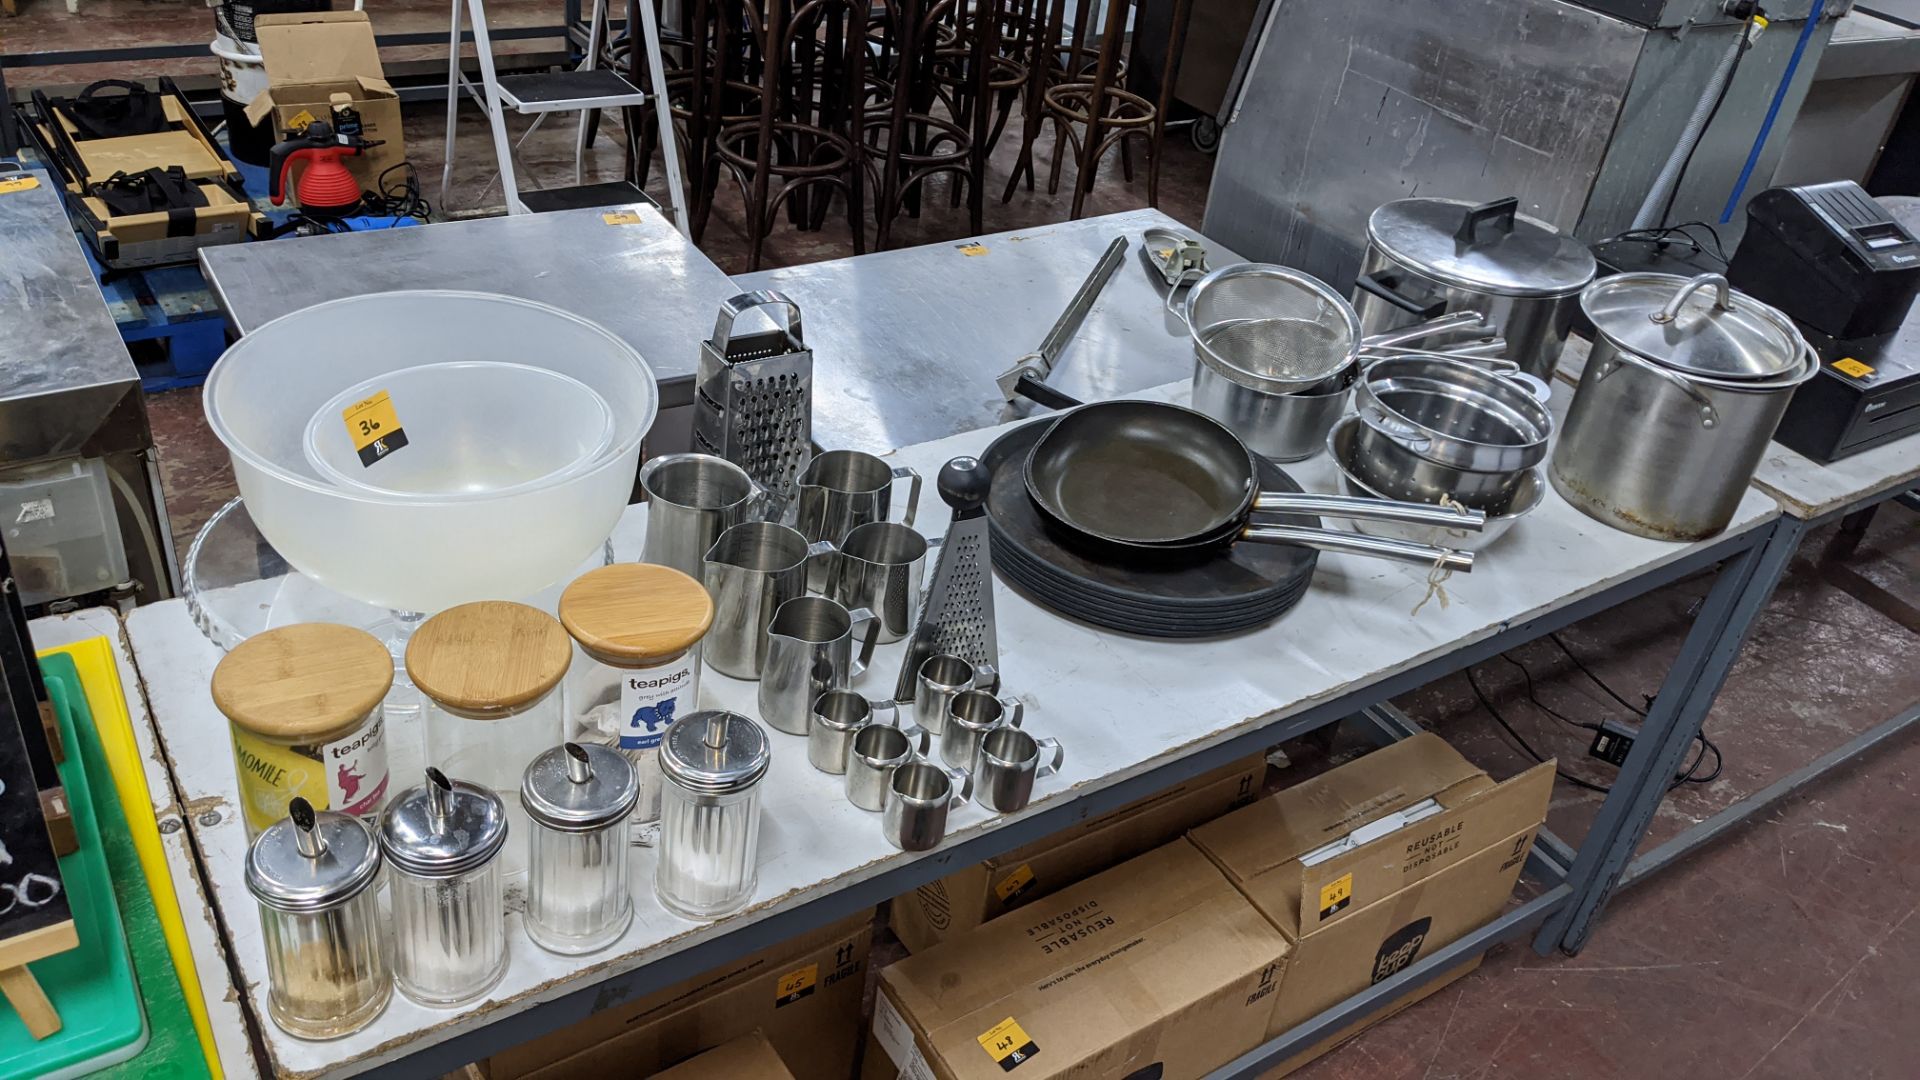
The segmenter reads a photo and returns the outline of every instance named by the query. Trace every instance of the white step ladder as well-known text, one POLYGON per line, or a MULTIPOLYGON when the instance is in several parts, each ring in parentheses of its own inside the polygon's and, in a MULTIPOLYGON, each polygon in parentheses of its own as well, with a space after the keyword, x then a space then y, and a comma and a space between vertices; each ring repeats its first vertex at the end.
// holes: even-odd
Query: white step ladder
POLYGON ((511 214, 640 201, 646 198, 630 180, 584 185, 584 158, 588 120, 592 110, 654 105, 673 217, 681 232, 689 232, 677 143, 673 136, 657 18, 651 0, 638 2, 653 93, 642 92, 616 72, 598 67, 610 0, 594 0, 584 60, 576 70, 503 76, 496 73, 483 0, 453 0, 442 199, 452 183, 457 115, 462 90, 473 97, 489 120, 507 207, 511 214), (508 112, 534 115, 534 124, 522 136, 522 142, 550 113, 577 112, 575 172, 573 187, 520 192, 514 142, 509 139, 505 117, 508 112), (463 17, 472 23, 481 79, 478 86, 468 79, 461 64, 463 17))

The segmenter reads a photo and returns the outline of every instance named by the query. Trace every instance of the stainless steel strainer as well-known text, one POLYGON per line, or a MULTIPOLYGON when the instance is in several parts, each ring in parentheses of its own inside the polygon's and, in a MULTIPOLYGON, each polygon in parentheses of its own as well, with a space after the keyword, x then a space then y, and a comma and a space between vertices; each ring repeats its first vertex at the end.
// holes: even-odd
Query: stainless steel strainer
POLYGON ((1236 382, 1272 393, 1289 393, 1309 388, 1354 363, 1362 340, 1358 317, 1349 302, 1327 285, 1304 273, 1272 264, 1244 263, 1215 270, 1193 286, 1186 300, 1185 316, 1199 360, 1236 382))

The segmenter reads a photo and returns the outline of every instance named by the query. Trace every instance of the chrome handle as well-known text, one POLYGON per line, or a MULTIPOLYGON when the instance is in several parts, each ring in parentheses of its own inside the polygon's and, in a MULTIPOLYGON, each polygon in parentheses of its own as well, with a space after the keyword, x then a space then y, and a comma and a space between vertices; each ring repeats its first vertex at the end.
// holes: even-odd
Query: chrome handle
POLYGON ((1040 765, 1036 770, 1035 774, 1036 778, 1044 778, 1055 774, 1059 772, 1064 763, 1064 749, 1059 739, 1050 737, 1036 740, 1036 744, 1041 752, 1052 750, 1052 762, 1040 765))
POLYGON ((1281 512, 1304 513, 1352 519, 1373 520, 1464 529, 1473 532, 1482 531, 1486 517, 1484 512, 1469 508, 1371 498, 1311 493, 1263 493, 1254 498, 1253 512, 1281 512))
MULTIPOLYGON (((929 753, 932 743, 932 732, 916 723, 910 723, 899 727, 900 731, 910 739, 910 746, 918 746, 914 752, 923 757, 929 753)), ((893 705, 892 709, 896 722, 898 718, 898 707, 893 705)))
MULTIPOLYGON (((848 611, 850 621, 854 624, 865 622, 867 628, 857 655, 851 661, 849 667, 849 681, 861 676, 869 667, 876 647, 881 626, 881 621, 870 609, 862 607, 848 611)), ((840 562, 836 560, 836 571, 840 562)))
MULTIPOLYGON (((1364 391, 1366 399, 1358 410, 1362 420, 1370 427, 1398 445, 1415 454, 1423 454, 1431 447, 1432 437, 1423 435, 1418 428, 1392 415, 1372 397, 1370 391, 1364 391)), ((1366 385, 1363 378, 1362 387, 1366 385)))
POLYGON ((739 316, 751 310, 774 307, 786 308, 786 317, 782 329, 797 343, 803 343, 801 311, 797 303, 780 292, 769 290, 757 290, 736 295, 723 302, 716 320, 712 341, 714 348, 724 357, 731 337, 733 324, 739 316))
POLYGON ((971 799, 973 788, 973 777, 968 771, 954 767, 940 766, 949 778, 953 790, 947 805, 949 811, 957 810, 971 799))
POLYGON ((1004 708, 1009 710, 1006 721, 1007 726, 1017 728, 1021 727, 1024 719, 1024 702, 1015 697, 1006 697, 999 699, 1000 703, 1004 708))
POLYGON ((1437 563, 1443 569, 1471 572, 1474 562, 1474 553, 1386 538, 1283 525, 1256 525, 1247 527, 1241 534, 1241 539, 1254 542, 1294 544, 1331 552, 1379 558, 1429 566, 1437 563))
POLYGON ((914 524, 922 490, 922 477, 916 470, 903 466, 893 468, 892 476, 895 480, 906 478, 910 480, 910 484, 906 508, 901 524, 910 526, 914 524))
POLYGON ((1718 414, 1710 398, 1679 374, 1653 362, 1641 358, 1635 354, 1616 349, 1611 357, 1601 362, 1596 374, 1596 384, 1608 377, 1626 363, 1630 363, 1643 370, 1665 380, 1693 400, 1699 410, 1702 428, 1711 429, 1717 426, 1718 414))
POLYGON ((1705 273, 1696 276, 1683 285, 1660 311, 1649 315, 1649 320, 1657 324, 1665 325, 1673 322, 1687 299, 1700 289, 1712 284, 1717 292, 1713 310, 1717 312, 1732 310, 1730 285, 1723 275, 1716 273, 1705 273))
POLYGON ((1361 343, 1361 348, 1390 347, 1444 334, 1469 330, 1492 330, 1492 325, 1480 311, 1464 310, 1447 314, 1406 327, 1385 331, 1364 337, 1361 343))

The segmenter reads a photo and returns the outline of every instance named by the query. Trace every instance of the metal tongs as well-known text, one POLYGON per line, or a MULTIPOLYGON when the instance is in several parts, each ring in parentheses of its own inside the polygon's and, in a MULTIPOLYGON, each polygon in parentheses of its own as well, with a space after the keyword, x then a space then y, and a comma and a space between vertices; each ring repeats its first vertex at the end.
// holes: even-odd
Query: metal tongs
POLYGON ((1081 324, 1121 261, 1128 243, 1123 235, 1112 241, 1093 270, 1083 282, 1065 309, 1036 350, 1021 357, 995 380, 1009 404, 1023 395, 1042 402, 1051 391, 1045 385, 1060 355, 1081 324))

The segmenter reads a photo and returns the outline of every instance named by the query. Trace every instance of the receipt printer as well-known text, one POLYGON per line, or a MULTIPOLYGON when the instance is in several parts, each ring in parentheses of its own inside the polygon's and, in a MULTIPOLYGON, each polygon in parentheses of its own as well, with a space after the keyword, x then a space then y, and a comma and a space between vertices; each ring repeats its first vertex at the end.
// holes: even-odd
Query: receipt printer
POLYGON ((1855 339, 1893 331, 1901 325, 1920 285, 1920 241, 1854 181, 1842 181, 1765 190, 1748 204, 1748 227, 1726 274, 1731 285, 1779 309, 1813 332, 1841 339, 1855 339))

